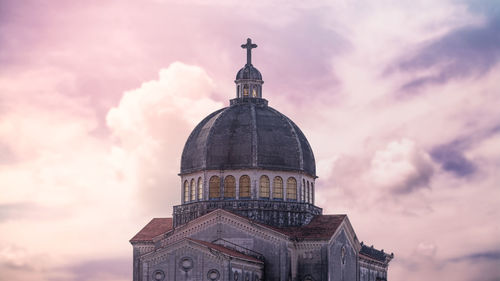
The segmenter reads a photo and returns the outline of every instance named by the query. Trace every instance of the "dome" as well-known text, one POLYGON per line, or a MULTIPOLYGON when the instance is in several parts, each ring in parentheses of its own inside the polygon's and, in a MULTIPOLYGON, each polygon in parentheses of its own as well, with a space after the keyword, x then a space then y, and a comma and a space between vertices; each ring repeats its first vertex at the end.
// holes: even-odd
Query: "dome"
POLYGON ((181 174, 185 174, 205 170, 258 169, 303 172, 313 177, 316 175, 314 155, 306 138, 300 129, 289 118, 267 105, 267 101, 263 99, 249 99, 235 102, 230 106, 216 111, 209 115, 198 124, 190 135, 184 147, 181 162, 181 174))
POLYGON ((248 64, 239 70, 236 76, 236 80, 244 79, 247 80, 262 80, 262 76, 260 72, 252 65, 248 65, 248 64))

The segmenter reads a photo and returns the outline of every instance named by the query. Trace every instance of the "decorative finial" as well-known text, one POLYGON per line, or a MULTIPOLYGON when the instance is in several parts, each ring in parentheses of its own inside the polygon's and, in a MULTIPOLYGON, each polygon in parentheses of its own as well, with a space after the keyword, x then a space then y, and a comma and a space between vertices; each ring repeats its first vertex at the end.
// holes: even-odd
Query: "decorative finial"
POLYGON ((251 49, 253 48, 257 48, 257 46, 256 44, 252 44, 252 41, 249 37, 246 44, 241 45, 242 48, 247 49, 247 61, 246 65, 252 65, 251 62, 251 49))

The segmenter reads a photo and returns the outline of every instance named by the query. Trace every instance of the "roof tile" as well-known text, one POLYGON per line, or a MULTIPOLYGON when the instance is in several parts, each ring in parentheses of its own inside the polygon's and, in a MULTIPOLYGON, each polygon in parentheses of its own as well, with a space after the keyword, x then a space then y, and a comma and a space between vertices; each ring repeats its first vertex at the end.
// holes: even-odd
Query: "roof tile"
POLYGON ((339 215, 319 215, 314 217, 309 224, 303 226, 297 227, 272 228, 287 235, 292 239, 297 239, 301 240, 306 239, 330 239, 342 222, 345 219, 346 215, 343 214, 339 215))
POLYGON ((153 238, 159 235, 167 232, 173 229, 173 222, 172 218, 153 218, 150 222, 133 237, 129 242, 152 242, 153 238))

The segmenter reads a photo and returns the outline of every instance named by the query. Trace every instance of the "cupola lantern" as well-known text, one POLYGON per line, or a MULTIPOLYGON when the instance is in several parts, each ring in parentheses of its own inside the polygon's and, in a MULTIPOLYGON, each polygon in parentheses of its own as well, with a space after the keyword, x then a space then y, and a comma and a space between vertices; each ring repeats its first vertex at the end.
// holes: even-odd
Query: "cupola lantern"
POLYGON ((262 98, 262 86, 263 82, 261 73, 252 65, 251 58, 251 52, 253 48, 257 48, 256 44, 252 43, 252 41, 249 37, 246 44, 242 44, 241 47, 247 50, 247 61, 244 67, 238 71, 235 82, 236 84, 237 99, 256 98, 262 98))

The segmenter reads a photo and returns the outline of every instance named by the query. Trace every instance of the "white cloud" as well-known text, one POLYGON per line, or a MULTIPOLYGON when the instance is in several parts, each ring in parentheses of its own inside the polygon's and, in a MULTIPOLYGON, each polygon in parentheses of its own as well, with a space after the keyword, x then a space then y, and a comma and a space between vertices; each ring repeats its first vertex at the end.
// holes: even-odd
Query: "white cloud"
POLYGON ((397 193, 408 193, 418 188, 429 187, 429 183, 433 174, 433 167, 432 162, 428 154, 417 148, 415 142, 408 139, 403 139, 398 141, 393 141, 388 144, 385 149, 376 151, 374 156, 371 161, 370 176, 373 182, 377 185, 391 190, 397 193))
POLYGON ((113 157, 113 162, 116 166, 117 173, 136 188, 136 196, 141 200, 141 206, 149 210, 153 210, 160 215, 168 214, 172 205, 179 203, 180 186, 178 176, 181 152, 189 133, 200 120, 213 111, 222 107, 222 104, 214 101, 209 97, 215 89, 215 85, 205 71, 199 67, 187 65, 180 62, 175 62, 165 69, 160 70, 158 80, 154 80, 143 83, 140 88, 125 92, 118 106, 110 110, 107 115, 107 122, 114 138, 113 157))
POLYGON ((437 249, 436 245, 432 243, 426 242, 422 242, 418 244, 416 250, 417 254, 419 254, 428 258, 434 257, 436 253, 437 249))

